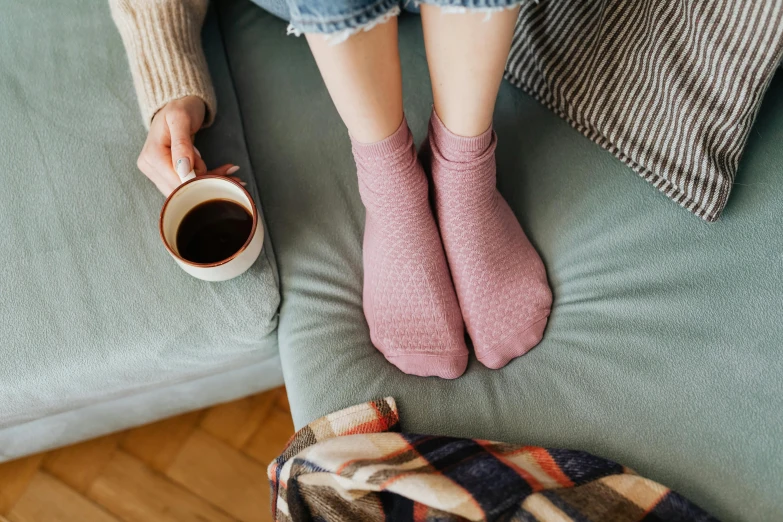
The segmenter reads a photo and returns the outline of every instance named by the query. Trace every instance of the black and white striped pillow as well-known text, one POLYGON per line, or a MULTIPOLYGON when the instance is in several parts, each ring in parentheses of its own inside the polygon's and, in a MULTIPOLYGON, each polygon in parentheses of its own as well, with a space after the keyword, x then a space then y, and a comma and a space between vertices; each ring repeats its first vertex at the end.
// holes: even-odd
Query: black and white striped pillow
POLYGON ((710 223, 717 220, 727 201, 743 149, 762 97, 783 54, 783 0, 540 0, 522 5, 505 77, 543 103, 592 140, 615 155, 677 203, 710 223))

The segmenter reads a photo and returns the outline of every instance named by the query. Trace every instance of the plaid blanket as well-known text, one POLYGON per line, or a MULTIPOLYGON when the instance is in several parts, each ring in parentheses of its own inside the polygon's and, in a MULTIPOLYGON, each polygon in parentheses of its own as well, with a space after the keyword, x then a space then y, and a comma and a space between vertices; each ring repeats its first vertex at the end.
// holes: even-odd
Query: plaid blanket
POLYGON ((399 415, 393 398, 385 398, 352 407, 320 418, 295 434, 283 454, 270 464, 268 471, 272 489, 272 508, 276 521, 420 521, 424 522, 469 520, 538 521, 705 521, 716 520, 682 496, 655 482, 637 475, 620 464, 582 452, 449 437, 399 433, 399 415))

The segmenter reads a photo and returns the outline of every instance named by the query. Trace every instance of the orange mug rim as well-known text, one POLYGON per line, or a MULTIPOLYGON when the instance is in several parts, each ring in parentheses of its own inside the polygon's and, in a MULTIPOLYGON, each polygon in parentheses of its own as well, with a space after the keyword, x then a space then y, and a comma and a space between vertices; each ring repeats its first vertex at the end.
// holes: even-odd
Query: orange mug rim
POLYGON ((228 263, 237 257, 247 249, 255 235, 258 223, 258 213, 256 205, 250 193, 238 182, 228 177, 217 175, 205 175, 198 176, 183 183, 176 188, 166 199, 160 212, 159 221, 159 233, 165 247, 171 255, 180 261, 190 266, 202 268, 208 268, 220 266, 228 263), (172 249, 163 232, 163 218, 169 203, 176 193, 189 184, 205 179, 217 179, 231 183, 238 187, 247 197, 251 207, 253 222, 251 230, 245 243, 230 257, 220 261, 212 263, 198 263, 185 259, 172 249))

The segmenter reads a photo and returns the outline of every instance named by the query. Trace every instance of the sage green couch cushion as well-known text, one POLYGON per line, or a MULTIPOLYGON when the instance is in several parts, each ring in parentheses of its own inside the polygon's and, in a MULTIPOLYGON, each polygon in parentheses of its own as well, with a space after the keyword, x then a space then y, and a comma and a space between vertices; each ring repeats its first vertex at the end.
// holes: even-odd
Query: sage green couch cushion
MULTIPOLYGON (((279 264, 283 294, 279 339, 285 379, 297 426, 336 409, 388 394, 398 400, 405 430, 476 437, 586 450, 618 461, 685 494, 717 517, 733 520, 783 519, 783 350, 783 179, 783 77, 775 79, 750 139, 733 194, 720 222, 708 225, 650 189, 645 181, 523 93, 504 82, 496 112, 499 186, 544 259, 556 300, 543 343, 500 371, 490 371, 472 359, 466 374, 454 382, 403 375, 372 347, 361 307, 361 239, 364 220, 346 131, 337 117, 304 40, 285 36, 285 24, 243 0, 220 3, 220 18, 250 151, 279 264)), ((431 99, 420 27, 415 16, 400 19, 406 112, 417 142, 424 137, 431 99)))
MULTIPOLYGON (((163 198, 134 165, 146 134, 142 125, 125 54, 106 1, 76 0, 53 2, 41 0, 4 1, 0 21, 0 306, 0 461, 274 386, 281 382, 277 350, 278 280, 270 243, 250 272, 220 285, 196 280, 177 267, 160 242, 157 221, 163 198), (211 393, 184 393, 189 382, 202 382, 211 393), (220 374, 230 374, 230 382, 219 385, 220 374), (115 404, 112 408, 93 408, 98 404, 115 404)), ((200 137, 201 151, 209 164, 237 163, 252 182, 241 122, 215 18, 208 22, 204 36, 221 108, 216 125, 200 137)))

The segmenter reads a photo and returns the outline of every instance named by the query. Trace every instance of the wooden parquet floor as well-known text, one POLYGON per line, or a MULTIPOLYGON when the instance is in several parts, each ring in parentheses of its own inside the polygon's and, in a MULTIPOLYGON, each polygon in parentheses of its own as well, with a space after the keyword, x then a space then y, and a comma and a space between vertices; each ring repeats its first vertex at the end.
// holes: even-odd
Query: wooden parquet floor
POLYGON ((246 398, 167 419, 148 425, 7 463, 0 464, 0 522, 259 522, 271 520, 266 465, 281 452, 294 430, 284 387, 246 398))

